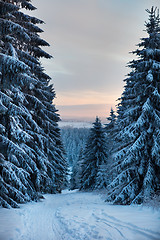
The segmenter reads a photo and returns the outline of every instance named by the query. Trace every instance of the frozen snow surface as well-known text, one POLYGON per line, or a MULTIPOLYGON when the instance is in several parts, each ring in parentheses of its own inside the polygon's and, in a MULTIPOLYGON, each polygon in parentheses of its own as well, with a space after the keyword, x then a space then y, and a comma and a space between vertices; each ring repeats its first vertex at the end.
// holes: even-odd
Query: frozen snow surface
POLYGON ((160 210, 156 210, 142 206, 132 205, 134 206, 118 206, 105 203, 101 196, 95 193, 87 193, 75 191, 69 191, 65 190, 62 194, 50 195, 51 194, 44 195, 45 199, 37 203, 34 202, 23 205, 21 205, 20 209, 0 209, 0 240, 100 240, 152 240, 160 240, 160 210))

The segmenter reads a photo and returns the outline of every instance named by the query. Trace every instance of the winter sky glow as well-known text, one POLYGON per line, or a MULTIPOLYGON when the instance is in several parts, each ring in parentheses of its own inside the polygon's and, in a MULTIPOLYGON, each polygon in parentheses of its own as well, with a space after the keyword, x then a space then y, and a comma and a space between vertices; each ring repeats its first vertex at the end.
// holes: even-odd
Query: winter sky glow
POLYGON ((33 4, 38 8, 33 14, 45 21, 46 24, 42 26, 44 32, 41 36, 50 43, 51 47, 46 50, 55 57, 50 60, 41 60, 47 72, 52 78, 57 96, 55 102, 60 112, 62 119, 89 118, 94 120, 95 116, 106 117, 110 110, 111 106, 115 106, 117 98, 119 98, 123 90, 123 80, 129 69, 126 68, 126 63, 134 57, 127 52, 134 50, 136 45, 141 37, 145 36, 144 27, 144 21, 147 20, 148 16, 145 10, 153 5, 159 7, 160 0, 68 0, 33 0, 33 4))

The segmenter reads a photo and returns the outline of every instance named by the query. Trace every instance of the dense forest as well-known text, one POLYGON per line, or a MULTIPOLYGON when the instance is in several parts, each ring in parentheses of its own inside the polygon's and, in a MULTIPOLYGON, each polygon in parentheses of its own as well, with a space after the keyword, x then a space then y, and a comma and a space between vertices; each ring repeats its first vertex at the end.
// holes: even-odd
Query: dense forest
POLYGON ((67 185, 71 189, 77 188, 81 191, 106 190, 106 200, 116 204, 128 205, 134 203, 139 204, 159 194, 160 190, 160 65, 160 19, 158 9, 153 7, 148 12, 149 18, 145 25, 146 37, 142 38, 136 50, 131 53, 136 57, 128 65, 130 72, 124 80, 125 86, 116 111, 112 109, 104 126, 97 116, 91 129, 59 128, 58 123, 60 117, 54 104, 55 90, 50 82, 51 78, 45 72, 41 62, 41 58, 50 59, 52 56, 42 49, 50 45, 40 37, 42 20, 38 19, 23 12, 23 8, 31 11, 36 9, 29 0, 0 0, 0 206, 8 208, 20 206, 17 204, 40 199, 44 193, 60 193, 67 185), (67 183, 68 167, 72 168, 70 183, 67 183))
POLYGON ((77 167, 78 175, 79 181, 78 186, 80 190, 106 189, 106 201, 110 201, 116 204, 128 204, 135 203, 139 204, 160 194, 160 190, 160 103, 160 24, 159 11, 152 6, 151 10, 147 10, 149 17, 148 22, 145 22, 147 37, 141 39, 141 41, 137 46, 139 48, 132 52, 135 56, 134 60, 128 63, 128 66, 131 70, 126 79, 124 80, 125 84, 124 90, 118 104, 116 114, 111 108, 110 116, 107 118, 108 122, 103 128, 99 118, 94 122, 87 139, 85 147, 77 163, 77 167))

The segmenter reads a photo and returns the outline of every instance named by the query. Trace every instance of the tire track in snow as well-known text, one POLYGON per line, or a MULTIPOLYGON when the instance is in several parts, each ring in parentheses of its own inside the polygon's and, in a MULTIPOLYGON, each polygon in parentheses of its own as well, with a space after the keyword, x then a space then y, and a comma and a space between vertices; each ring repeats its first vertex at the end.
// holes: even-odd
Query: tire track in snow
MULTIPOLYGON (((134 239, 135 235, 138 240, 160 240, 160 233, 149 230, 138 227, 136 225, 121 221, 105 213, 104 214, 104 209, 107 205, 103 204, 99 204, 99 199, 97 203, 97 196, 89 195, 94 197, 91 199, 88 195, 90 202, 89 200, 88 204, 82 196, 83 193, 72 194, 72 198, 66 202, 67 208, 68 206, 68 211, 62 207, 57 213, 57 217, 60 225, 63 225, 63 227, 70 238, 63 238, 66 240, 70 239, 89 240, 97 239, 124 240, 134 239), (85 216, 82 220, 82 215, 78 213, 77 216, 72 215, 72 207, 74 211, 78 207, 80 211, 87 215, 91 215, 89 222, 85 216), (128 238, 128 235, 132 237, 128 238), (101 235, 101 230, 103 232, 101 235), (79 196, 79 198, 76 197, 79 196)), ((85 197, 85 192, 84 195, 85 197)), ((111 207, 112 209, 112 204, 111 207)))
POLYGON ((118 223, 118 224, 121 223, 121 224, 127 226, 125 227, 133 228, 138 231, 141 231, 146 233, 147 234, 151 234, 156 235, 151 237, 157 237, 155 238, 159 240, 160 238, 160 233, 152 231, 153 230, 144 229, 146 228, 141 228, 137 226, 132 223, 121 221, 118 219, 105 213, 104 212, 103 210, 102 213, 105 217, 106 217, 118 223))
POLYGON ((116 230, 123 238, 127 240, 127 239, 124 234, 125 234, 125 229, 127 229, 133 232, 140 234, 142 236, 147 237, 144 239, 153 240, 160 240, 160 235, 159 233, 148 230, 146 230, 142 228, 140 228, 135 225, 121 221, 105 213, 102 213, 106 218, 103 218, 99 217, 93 213, 93 215, 98 221, 116 230), (124 235, 122 232, 119 228, 123 229, 124 235), (112 219, 112 221, 107 219, 108 218, 111 219, 112 219))
POLYGON ((160 231, 158 225, 160 217, 160 211, 153 212, 145 208, 141 209, 137 206, 133 208, 129 206, 124 207, 109 205, 102 200, 100 196, 93 193, 77 192, 67 192, 66 190, 65 194, 45 195, 45 199, 37 203, 29 203, 25 205, 22 205, 20 209, 9 209, 11 210, 0 209, 0 215, 3 223, 0 227, 0 240, 69 240, 147 240, 160 240, 160 231), (7 230, 9 235, 7 237, 7 230))
POLYGON ((52 219, 52 227, 54 238, 56 240, 65 240, 63 236, 62 231, 61 231, 59 223, 57 222, 56 213, 57 212, 55 212, 52 219))
MULTIPOLYGON (((109 221, 107 224, 107 221, 103 221, 103 219, 101 219, 101 218, 97 216, 93 213, 93 215, 92 213, 93 217, 97 220, 95 221, 102 223, 106 225, 113 230, 117 232, 118 232, 119 236, 120 237, 117 236, 119 240, 120 238, 119 237, 123 238, 124 240, 128 240, 127 239, 123 234, 118 228, 113 226, 114 225, 109 224, 109 221)), ((113 237, 113 231, 109 231, 107 232, 112 232, 111 237, 113 237)))
MULTIPOLYGON (((66 233, 69 233, 70 238, 65 238, 65 240, 71 239, 78 240, 99 240, 97 239, 106 240, 128 240, 123 235, 118 228, 115 227, 108 224, 109 228, 109 229, 104 226, 102 226, 102 222, 97 220, 94 216, 92 212, 94 211, 90 209, 87 213, 83 218, 77 215, 78 216, 73 216, 73 218, 72 219, 66 218, 68 217, 63 214, 63 209, 60 209, 62 210, 57 212, 57 217, 59 218, 60 224, 64 226, 66 233), (88 217, 90 221, 88 221, 86 216, 88 216, 88 217), (115 234, 115 231, 112 230, 117 230, 115 234), (74 218, 77 217, 76 219, 74 218)), ((81 206, 81 211, 83 212, 84 211, 83 206, 81 206)), ((86 208, 85 204, 84 208, 86 208)), ((74 205, 73 208, 74 210, 74 205)))
POLYGON ((21 235, 20 240, 56 240, 56 238, 54 238, 54 233, 52 229, 52 221, 54 213, 55 212, 50 209, 48 209, 48 204, 44 201, 45 202, 34 203, 33 202, 34 206, 33 208, 32 204, 28 204, 23 210, 23 215, 24 215, 23 219, 23 223, 25 231, 24 231, 22 237, 21 235), (41 205, 42 203, 43 207, 41 208, 39 208, 41 205))

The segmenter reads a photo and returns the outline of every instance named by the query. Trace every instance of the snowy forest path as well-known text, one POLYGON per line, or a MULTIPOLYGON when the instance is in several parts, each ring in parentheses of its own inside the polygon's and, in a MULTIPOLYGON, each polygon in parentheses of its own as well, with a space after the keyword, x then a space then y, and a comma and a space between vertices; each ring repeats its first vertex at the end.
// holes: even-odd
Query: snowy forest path
POLYGON ((160 219, 160 210, 153 210, 153 209, 135 205, 136 206, 116 206, 105 203, 101 196, 95 193, 87 192, 89 193, 74 191, 66 191, 61 194, 51 195, 50 194, 44 195, 45 199, 37 203, 34 202, 22 205, 20 209, 0 209, 0 240, 99 240, 97 239, 106 240, 160 240, 160 231, 159 227, 160 219))

